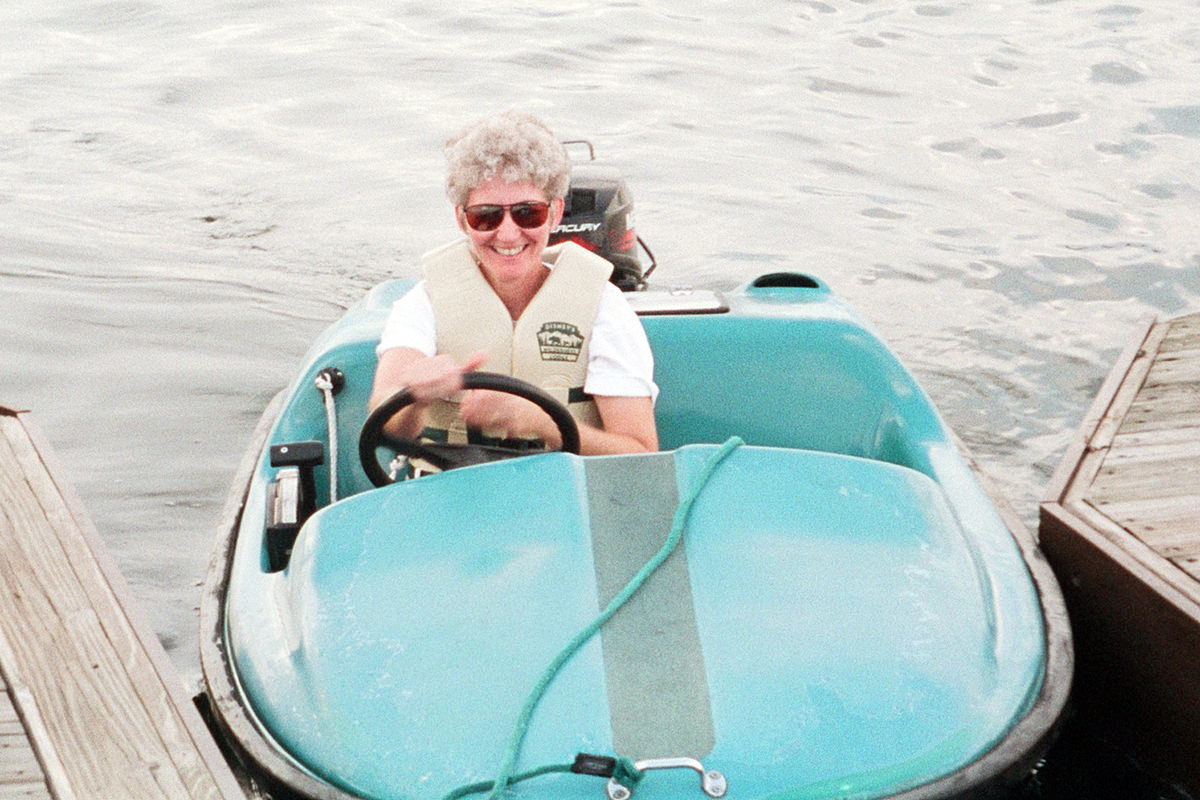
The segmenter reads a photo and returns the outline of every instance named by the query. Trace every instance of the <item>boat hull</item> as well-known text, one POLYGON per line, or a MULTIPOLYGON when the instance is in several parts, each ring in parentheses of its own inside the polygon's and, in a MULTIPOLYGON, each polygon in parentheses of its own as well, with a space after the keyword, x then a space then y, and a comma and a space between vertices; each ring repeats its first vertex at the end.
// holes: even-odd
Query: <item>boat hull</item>
MULTIPOLYGON (((463 469, 370 491, 346 459, 337 468, 346 497, 323 506, 304 526, 284 570, 271 571, 263 553, 264 486, 273 472, 261 454, 267 443, 319 437, 306 383, 323 364, 340 363, 362 393, 382 299, 369 300, 319 342, 296 384, 277 402, 243 466, 203 604, 205 674, 218 719, 258 773, 298 794, 315 797, 440 797, 460 785, 493 777, 522 701, 564 642, 585 627, 663 543, 681 497, 699 491, 678 547, 622 610, 554 676, 523 744, 522 768, 568 761, 577 752, 638 758, 692 757, 727 777, 730 797, 980 797, 1026 775, 1051 738, 1069 687, 1071 644, 1057 586, 1026 531, 988 498, 919 387, 855 317, 822 290, 802 293, 771 291, 730 298, 730 314, 646 316, 664 395, 658 410, 664 453, 634 457, 588 458, 552 454, 463 469), (731 359, 767 344, 786 354, 751 387, 729 387, 731 359), (747 439, 701 488, 692 485, 715 443, 736 432, 747 439)), ((597 796, 604 784, 566 773, 524 782, 517 790, 530 797, 597 796)), ((652 775, 637 786, 639 798, 698 796, 694 775, 652 775)), ((345 413, 351 439, 358 411, 345 413)))

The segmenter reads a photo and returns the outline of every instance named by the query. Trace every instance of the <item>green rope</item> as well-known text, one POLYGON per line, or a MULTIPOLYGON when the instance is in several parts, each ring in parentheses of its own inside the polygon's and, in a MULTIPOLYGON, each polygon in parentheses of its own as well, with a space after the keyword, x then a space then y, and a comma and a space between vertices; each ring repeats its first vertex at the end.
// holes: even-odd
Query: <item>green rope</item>
MULTIPOLYGON (((493 790, 496 781, 484 781, 462 786, 445 795, 441 800, 458 800, 469 795, 493 790)), ((571 771, 571 764, 556 764, 545 766, 514 775, 509 779, 509 783, 515 783, 543 775, 571 771)))
POLYGON ((633 761, 626 757, 619 757, 612 776, 613 780, 631 790, 639 783, 644 776, 644 772, 638 769, 633 761))
MULTIPOLYGON (((534 712, 551 683, 566 663, 632 596, 671 554, 681 539, 688 515, 695 501, 717 467, 732 451, 743 444, 743 440, 735 436, 728 440, 708 458, 677 508, 671 530, 661 549, 641 568, 600 614, 574 636, 552 660, 531 692, 520 714, 505 752, 496 780, 459 788, 446 795, 442 800, 455 800, 469 794, 491 790, 487 800, 497 800, 509 784, 538 775, 562 771, 560 764, 514 775, 524 739, 534 712)), ((627 779, 635 782, 641 776, 630 764, 621 772, 627 779)))

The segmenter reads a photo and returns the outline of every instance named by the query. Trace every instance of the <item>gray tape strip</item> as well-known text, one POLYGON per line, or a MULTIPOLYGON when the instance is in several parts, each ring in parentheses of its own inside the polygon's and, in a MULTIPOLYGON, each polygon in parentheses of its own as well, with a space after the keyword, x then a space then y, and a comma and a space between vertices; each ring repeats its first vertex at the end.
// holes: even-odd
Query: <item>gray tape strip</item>
MULTIPOLYGON (((712 711, 683 542, 602 630, 602 642, 616 754, 636 759, 681 756, 703 759, 714 747, 712 711)), ((662 453, 643 456, 586 459, 586 471, 599 604, 602 609, 661 547, 670 531, 679 497, 673 455, 662 453)))

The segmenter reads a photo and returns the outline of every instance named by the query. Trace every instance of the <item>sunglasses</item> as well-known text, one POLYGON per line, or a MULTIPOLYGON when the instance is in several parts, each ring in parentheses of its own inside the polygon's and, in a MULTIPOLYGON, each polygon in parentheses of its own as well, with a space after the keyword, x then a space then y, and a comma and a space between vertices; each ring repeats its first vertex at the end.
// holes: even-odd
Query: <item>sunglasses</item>
POLYGON ((509 205, 482 204, 463 207, 465 220, 471 229, 482 232, 495 230, 502 224, 506 211, 510 214, 515 224, 524 229, 535 229, 545 224, 549 214, 550 204, 542 201, 527 201, 509 205))

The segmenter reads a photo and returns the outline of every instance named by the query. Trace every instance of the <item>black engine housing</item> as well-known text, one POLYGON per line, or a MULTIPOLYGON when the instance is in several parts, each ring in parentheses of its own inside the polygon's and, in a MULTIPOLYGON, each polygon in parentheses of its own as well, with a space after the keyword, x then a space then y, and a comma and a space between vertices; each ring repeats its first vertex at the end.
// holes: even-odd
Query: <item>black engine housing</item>
POLYGON ((590 162, 574 164, 561 223, 551 233, 549 244, 573 241, 609 260, 615 266, 611 281, 625 292, 642 288, 645 274, 637 253, 639 241, 632 220, 632 198, 625 181, 616 167, 590 162))

